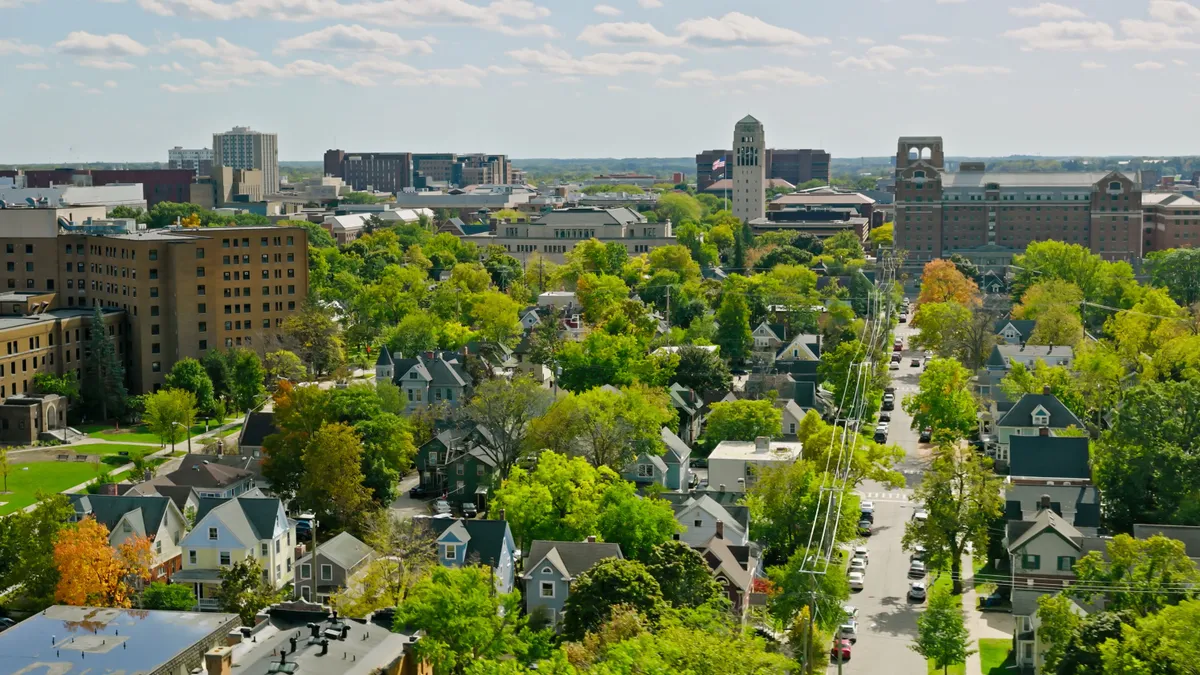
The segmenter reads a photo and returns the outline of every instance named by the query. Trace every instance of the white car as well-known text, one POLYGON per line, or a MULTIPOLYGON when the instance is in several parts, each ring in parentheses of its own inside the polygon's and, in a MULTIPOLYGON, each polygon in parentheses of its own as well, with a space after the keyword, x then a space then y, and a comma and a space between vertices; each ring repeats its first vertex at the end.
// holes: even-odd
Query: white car
POLYGON ((850 572, 848 578, 848 582, 850 590, 863 590, 865 582, 865 575, 860 572, 850 572))
POLYGON ((853 644, 857 639, 857 621, 853 620, 849 620, 841 625, 838 630, 838 638, 850 640, 853 644))
POLYGON ((924 577, 926 573, 926 566, 923 560, 912 560, 907 574, 911 577, 924 577))
POLYGON ((875 508, 872 501, 862 501, 860 504, 860 511, 863 513, 874 513, 875 508))
POLYGON ((920 602, 925 600, 927 595, 927 589, 925 583, 922 581, 915 581, 911 583, 907 596, 911 600, 920 602))
POLYGON ((894 361, 889 364, 889 371, 901 370, 900 369, 900 364, 894 361))
POLYGON ((855 557, 850 560, 849 567, 849 572, 858 572, 865 573, 867 568, 867 563, 865 559, 855 557))
POLYGON ((923 560, 926 554, 926 550, 924 546, 920 545, 916 545, 914 548, 910 557, 911 560, 923 560))
POLYGON ((856 546, 853 552, 853 558, 861 558, 865 562, 869 564, 869 559, 868 548, 865 546, 856 546))
POLYGON ((919 522, 925 522, 928 518, 928 513, 925 509, 921 509, 914 512, 913 519, 919 522))
POLYGON ((843 605, 842 609, 849 619, 856 620, 858 616, 859 612, 858 608, 854 606, 850 605, 843 605))

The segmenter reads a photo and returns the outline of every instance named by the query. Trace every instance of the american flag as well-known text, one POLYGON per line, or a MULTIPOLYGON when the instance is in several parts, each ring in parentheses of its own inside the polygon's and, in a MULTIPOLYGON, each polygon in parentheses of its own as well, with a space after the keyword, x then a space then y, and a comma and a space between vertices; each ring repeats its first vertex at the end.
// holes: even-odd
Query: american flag
POLYGON ((714 161, 712 165, 712 170, 714 171, 722 169, 726 166, 726 162, 724 156, 714 161))

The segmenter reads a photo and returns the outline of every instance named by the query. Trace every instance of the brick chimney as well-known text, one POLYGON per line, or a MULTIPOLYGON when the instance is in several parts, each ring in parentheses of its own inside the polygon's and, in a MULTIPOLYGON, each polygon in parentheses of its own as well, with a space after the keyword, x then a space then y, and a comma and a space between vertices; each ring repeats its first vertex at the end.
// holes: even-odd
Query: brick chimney
POLYGON ((499 509, 498 509, 497 515, 499 520, 502 521, 506 520, 506 510, 503 508, 499 509))
POLYGON ((718 519, 715 526, 715 534, 716 538, 720 539, 724 539, 724 524, 722 520, 718 519))
POLYGON ((1044 510, 1049 510, 1051 507, 1051 497, 1047 494, 1043 494, 1040 498, 1039 507, 1039 511, 1044 510))
POLYGON ((593 535, 588 535, 586 539, 587 544, 588 543, 596 543, 596 537, 593 535))
POLYGON ((1050 436, 1048 427, 1043 426, 1039 428, 1039 437, 1046 437, 1050 436))
POLYGON ((208 675, 231 675, 232 671, 232 651, 230 647, 224 646, 217 646, 205 653, 204 657, 205 667, 208 675))
POLYGON ((105 483, 100 485, 100 494, 110 496, 117 496, 118 492, 118 485, 115 483, 105 483))
POLYGON ((1051 387, 1048 385, 1043 385, 1042 395, 1051 395, 1051 387))

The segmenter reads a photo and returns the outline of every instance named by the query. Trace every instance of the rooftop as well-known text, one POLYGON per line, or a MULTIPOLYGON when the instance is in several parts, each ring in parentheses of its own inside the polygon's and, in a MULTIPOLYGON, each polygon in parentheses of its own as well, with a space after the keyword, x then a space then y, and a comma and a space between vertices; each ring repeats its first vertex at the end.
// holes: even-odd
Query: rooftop
POLYGON ((287 661, 298 664, 298 673, 312 675, 355 675, 379 672, 397 661, 416 640, 412 634, 394 633, 383 626, 354 620, 339 619, 336 624, 328 619, 323 612, 287 612, 287 619, 280 617, 286 612, 272 611, 271 624, 256 636, 257 643, 242 643, 234 648, 234 671, 240 675, 267 675, 281 659, 277 652, 282 649, 288 652, 287 661), (311 642, 310 622, 315 623, 323 636, 333 636, 327 630, 343 625, 349 627, 345 640, 328 637, 328 655, 320 656, 321 644, 311 642), (292 649, 290 639, 297 637, 296 650, 292 649))
POLYGON ((755 441, 722 441, 709 455, 710 462, 715 459, 759 461, 794 461, 801 456, 802 444, 798 442, 770 441, 765 448, 762 443, 755 441))
POLYGON ((1081 188, 1093 186, 1111 175, 1123 176, 1118 172, 1000 172, 978 171, 961 171, 954 173, 945 173, 941 175, 943 187, 983 188, 986 184, 993 183, 998 184, 1001 188, 1024 187, 1051 188, 1081 188))
POLYGON ((52 606, 0 634, 0 673, 7 674, 52 672, 56 675, 77 675, 105 673, 152 673, 184 651, 215 634, 221 636, 241 623, 235 614, 201 613, 62 606, 52 606))

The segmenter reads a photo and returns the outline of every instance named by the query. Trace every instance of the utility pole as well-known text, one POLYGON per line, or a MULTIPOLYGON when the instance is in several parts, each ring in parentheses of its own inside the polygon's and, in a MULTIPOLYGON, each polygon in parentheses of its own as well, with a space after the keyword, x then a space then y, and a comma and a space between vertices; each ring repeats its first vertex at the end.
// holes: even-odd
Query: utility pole
POLYGON ((670 309, 670 293, 671 289, 670 285, 667 285, 666 290, 666 314, 667 336, 667 342, 669 346, 671 342, 670 333, 671 324, 670 309))

